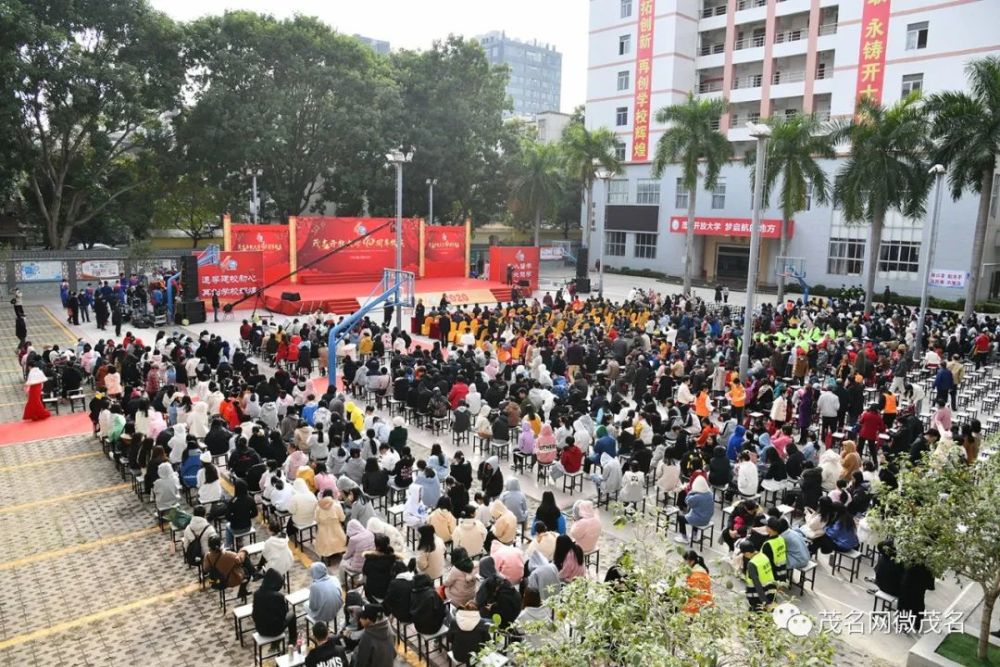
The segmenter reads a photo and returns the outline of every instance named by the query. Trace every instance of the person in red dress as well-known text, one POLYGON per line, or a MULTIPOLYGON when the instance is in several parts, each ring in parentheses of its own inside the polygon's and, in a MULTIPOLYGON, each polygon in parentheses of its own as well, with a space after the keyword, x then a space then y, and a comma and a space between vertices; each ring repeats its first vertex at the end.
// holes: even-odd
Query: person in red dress
POLYGON ((51 416, 42 402, 42 393, 44 385, 48 378, 41 369, 37 367, 30 368, 25 385, 25 390, 28 395, 27 401, 23 413, 23 420, 39 421, 46 419, 51 416))

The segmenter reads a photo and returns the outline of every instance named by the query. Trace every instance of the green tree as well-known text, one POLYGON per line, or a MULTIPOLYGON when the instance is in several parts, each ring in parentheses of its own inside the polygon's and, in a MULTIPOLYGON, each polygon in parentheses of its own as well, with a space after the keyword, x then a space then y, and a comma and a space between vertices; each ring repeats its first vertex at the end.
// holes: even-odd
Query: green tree
MULTIPOLYGON (((771 118, 766 121, 773 131, 767 145, 764 177, 763 200, 768 207, 773 193, 777 190, 777 199, 782 215, 780 234, 779 256, 784 257, 787 253, 789 221, 799 212, 806 209, 808 189, 811 183, 813 200, 824 205, 827 201, 832 189, 824 171, 817 162, 817 158, 835 158, 835 148, 828 131, 815 115, 798 115, 788 118, 771 118)), ((750 169, 751 185, 754 179, 753 167, 756 157, 756 151, 749 151, 744 162, 750 169)), ((778 279, 777 301, 781 303, 784 299, 786 277, 782 274, 778 279)))
POLYGON ((615 153, 616 142, 614 133, 606 128, 589 130, 579 116, 574 112, 574 120, 567 125, 561 139, 562 150, 566 161, 566 170, 583 196, 585 208, 585 219, 583 225, 582 247, 589 248, 590 242, 590 231, 593 225, 593 189, 598 169, 602 168, 614 174, 621 171, 621 164, 615 153))
POLYGON ((937 578, 952 573, 978 583, 983 593, 982 619, 979 630, 978 658, 986 660, 992 612, 1000 592, 1000 524, 996 519, 996 509, 1000 504, 1000 456, 993 455, 970 466, 958 457, 957 450, 944 455, 937 451, 916 467, 905 463, 900 473, 896 490, 883 489, 877 495, 880 510, 873 518, 873 529, 880 534, 893 536, 896 559, 905 565, 925 565, 937 578))
POLYGON ((915 93, 890 107, 885 107, 865 97, 860 101, 854 118, 837 126, 832 136, 836 142, 849 141, 852 152, 834 179, 834 201, 841 206, 844 219, 849 223, 869 223, 870 229, 866 262, 865 297, 865 313, 871 312, 885 217, 890 211, 897 211, 909 219, 923 216, 930 181, 925 160, 929 152, 927 113, 915 93))
POLYGON ((972 315, 978 291, 988 221, 990 200, 997 160, 1000 155, 1000 57, 994 56, 969 62, 966 68, 969 79, 969 92, 945 92, 928 97, 927 104, 933 115, 933 134, 937 142, 935 159, 948 167, 952 196, 957 200, 966 189, 978 193, 980 198, 970 261, 969 282, 963 317, 967 319, 972 315))
POLYGON ((19 152, 27 173, 25 189, 52 248, 66 248, 77 229, 105 213, 119 198, 143 185, 137 178, 121 178, 143 154, 151 129, 156 127, 165 111, 176 108, 185 70, 176 50, 182 33, 168 17, 151 9, 145 0, 109 0, 68 3, 5 2, 1 14, 12 10, 17 24, 17 54, 12 65, 13 94, 19 105, 20 117, 15 130, 19 152))
POLYGON ((210 237, 221 227, 221 215, 225 210, 226 194, 220 189, 211 185, 207 178, 196 175, 186 175, 164 189, 164 194, 155 201, 153 218, 154 224, 161 228, 179 230, 191 239, 193 248, 196 248, 200 240, 210 237))
POLYGON ((545 144, 537 142, 526 142, 522 150, 518 173, 511 185, 511 200, 514 208, 533 214, 534 246, 540 246, 540 230, 543 215, 551 215, 557 206, 561 192, 563 158, 558 144, 545 144))
POLYGON ((681 171, 681 184, 688 192, 688 207, 684 265, 683 290, 686 295, 691 292, 696 201, 700 162, 705 161, 704 187, 707 191, 715 188, 722 165, 730 159, 732 152, 731 143, 717 130, 719 119, 729 106, 725 99, 695 99, 694 94, 689 94, 686 102, 657 110, 656 122, 670 125, 658 141, 652 165, 654 177, 660 178, 668 164, 679 164, 681 171))

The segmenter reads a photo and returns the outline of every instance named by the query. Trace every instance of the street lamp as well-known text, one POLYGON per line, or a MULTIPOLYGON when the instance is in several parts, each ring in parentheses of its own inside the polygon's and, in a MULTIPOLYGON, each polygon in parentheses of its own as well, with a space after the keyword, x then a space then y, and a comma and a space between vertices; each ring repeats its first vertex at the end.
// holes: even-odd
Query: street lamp
POLYGON ((756 139, 756 151, 749 263, 743 329, 743 337, 742 348, 739 360, 739 370, 741 382, 746 380, 749 367, 749 354, 752 336, 753 312, 760 246, 760 224, 763 193, 764 170, 766 158, 767 141, 773 131, 767 124, 747 123, 750 135, 756 139))
MULTIPOLYGON (((929 229, 929 240, 922 275, 922 281, 920 307, 914 343, 913 359, 919 363, 921 351, 923 333, 929 298, 929 276, 932 266, 934 249, 936 241, 941 202, 942 185, 946 171, 945 167, 940 164, 936 164, 927 172, 935 176, 935 197, 929 229)), ((970 295, 966 298, 975 298, 970 295)))
MULTIPOLYGON (((413 155, 412 147, 408 152, 404 152, 402 148, 396 148, 385 155, 387 162, 395 167, 396 173, 396 244, 395 267, 397 273, 396 280, 397 284, 399 280, 399 274, 402 270, 402 247, 403 243, 402 224, 402 210, 403 164, 411 162, 413 155)), ((396 304, 396 329, 402 330, 402 310, 397 293, 396 304)))
POLYGON ((247 175, 252 177, 252 198, 250 205, 253 223, 257 224, 260 207, 260 203, 257 191, 257 177, 263 174, 262 169, 258 168, 254 169, 249 168, 245 171, 247 175))
POLYGON ((429 207, 428 224, 433 224, 433 212, 434 208, 433 206, 434 186, 438 183, 436 178, 433 179, 429 178, 425 180, 429 190, 429 207))
POLYGON ((602 166, 596 170, 595 174, 596 178, 604 183, 605 197, 604 201, 605 203, 601 218, 601 224, 599 232, 599 247, 598 260, 599 264, 598 275, 598 296, 603 299, 603 281, 605 258, 606 230, 606 223, 607 207, 609 195, 608 188, 608 182, 612 175, 612 171, 602 166))

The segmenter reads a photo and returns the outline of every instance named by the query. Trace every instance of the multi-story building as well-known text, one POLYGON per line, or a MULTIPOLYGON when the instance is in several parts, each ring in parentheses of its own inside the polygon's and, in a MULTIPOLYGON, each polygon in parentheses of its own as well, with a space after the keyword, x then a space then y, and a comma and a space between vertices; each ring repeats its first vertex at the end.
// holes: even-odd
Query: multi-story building
POLYGON ((378 54, 383 55, 388 55, 390 52, 390 42, 363 36, 359 34, 354 34, 353 37, 361 42, 378 54))
POLYGON ((513 103, 513 115, 532 115, 540 112, 560 109, 562 55, 552 46, 534 41, 529 42, 512 39, 503 32, 493 31, 475 38, 482 46, 491 65, 506 64, 511 71, 506 90, 513 103))
MULTIPOLYGON (((860 94, 873 95, 890 105, 916 89, 928 93, 965 87, 965 65, 972 59, 1000 53, 1000 3, 992 0, 591 0, 586 121, 589 128, 610 127, 618 137, 617 151, 625 169, 595 191, 595 229, 605 228, 604 253, 607 266, 653 269, 677 276, 682 273, 688 195, 678 186, 679 168, 671 165, 660 178, 653 178, 649 161, 665 128, 655 120, 656 110, 684 101, 690 92, 700 97, 725 97, 730 110, 719 119, 719 128, 733 143, 734 161, 725 167, 715 191, 697 191, 694 270, 700 279, 745 281, 749 268, 750 171, 740 158, 753 143, 745 123, 773 116, 814 113, 824 120, 850 118, 860 94)), ((847 224, 838 210, 811 200, 806 210, 796 214, 787 255, 805 269, 807 283, 834 286, 861 284, 869 235, 867 225, 847 224)), ((890 215, 879 252, 876 286, 905 294, 919 294, 921 261, 925 260, 925 221, 890 215)), ((955 201, 945 196, 932 268, 967 272, 979 197, 970 193, 955 201)), ((997 295, 1000 289, 995 182, 979 298, 997 295)), ((778 242, 771 224, 763 240, 758 275, 762 285, 776 282, 778 242)), ((949 298, 964 296, 964 290, 933 288, 933 295, 949 298)), ((846 157, 822 162, 831 179, 846 157)), ((775 200, 763 213, 764 220, 780 219, 775 200)), ((595 240, 591 254, 601 249, 595 240)))

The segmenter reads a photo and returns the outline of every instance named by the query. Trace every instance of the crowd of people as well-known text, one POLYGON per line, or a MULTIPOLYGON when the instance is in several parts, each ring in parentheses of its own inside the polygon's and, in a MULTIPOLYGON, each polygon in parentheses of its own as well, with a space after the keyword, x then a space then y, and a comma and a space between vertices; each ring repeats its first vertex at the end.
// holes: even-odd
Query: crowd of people
MULTIPOLYGON (((158 331, 149 343, 130 333, 67 351, 23 343, 19 352, 28 380, 65 383, 66 368, 77 367, 97 391, 88 407, 97 432, 136 473, 158 511, 177 516, 186 494, 193 505, 184 533, 184 553, 198 551, 208 580, 247 597, 255 579, 254 618, 257 629, 296 638, 296 621, 279 592, 292 561, 288 539, 315 530, 310 607, 316 655, 352 656, 357 665, 392 664, 391 619, 426 636, 446 633, 456 659, 465 660, 486 643, 494 619, 516 641, 545 641, 519 629, 525 620, 546 618, 545 601, 576 578, 590 576, 588 555, 598 550, 603 528, 599 508, 620 502, 627 516, 642 510, 648 493, 676 519, 676 542, 688 544, 714 521, 717 507, 730 507, 720 537, 731 553, 752 610, 772 604, 776 589, 820 552, 831 556, 878 543, 874 585, 899 597, 899 608, 919 616, 933 579, 925 568, 896 565, 890 536, 866 535, 865 515, 877 507, 877 488, 895 485, 899 462, 946 456, 976 462, 982 430, 975 418, 960 424, 951 412, 967 366, 992 365, 999 323, 986 316, 964 323, 948 312, 930 314, 919 346, 928 353, 914 363, 915 313, 904 306, 881 306, 866 316, 857 300, 844 298, 778 307, 765 303, 755 314, 748 378, 738 377, 742 319, 726 304, 636 289, 622 303, 557 294, 495 307, 439 307, 415 322, 423 332, 433 327, 439 340, 423 346, 408 333, 365 318, 347 336, 357 355, 343 360, 343 386, 323 378, 331 317, 316 315, 286 322, 243 321, 238 341, 158 331), (533 512, 520 486, 528 474, 551 486, 585 475, 595 488, 561 509, 552 490, 545 490, 533 512), (262 563, 255 564, 237 547, 259 513, 270 527, 262 563), (425 456, 414 455, 409 431, 439 424, 448 435, 425 456), (487 454, 478 466, 472 465, 474 443, 487 454), (398 522, 385 511, 398 500, 402 506, 398 522), (934 377, 928 397, 923 377, 934 377)), ((711 577, 697 551, 689 550, 690 614, 711 601, 711 577)))

